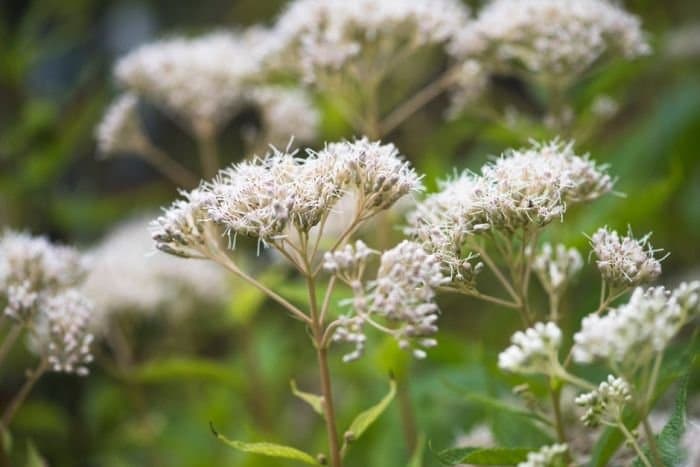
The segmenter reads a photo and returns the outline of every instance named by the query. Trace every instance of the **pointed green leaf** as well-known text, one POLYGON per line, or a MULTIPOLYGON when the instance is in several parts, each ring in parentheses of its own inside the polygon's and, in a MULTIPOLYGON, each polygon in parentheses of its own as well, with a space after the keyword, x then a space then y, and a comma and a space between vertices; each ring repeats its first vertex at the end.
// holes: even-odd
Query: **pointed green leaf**
POLYGON ((320 465, 314 457, 307 453, 292 447, 272 443, 264 442, 248 443, 235 440, 231 440, 218 433, 211 424, 211 430, 217 438, 225 444, 237 450, 247 453, 258 454, 270 457, 282 458, 302 462, 311 465, 320 465))
POLYGON ((438 458, 443 465, 471 464, 476 465, 515 465, 526 460, 528 454, 533 449, 523 448, 502 448, 498 447, 492 448, 467 447, 457 448, 446 449, 436 454, 438 458))
POLYGON ((160 384, 175 383, 185 380, 196 380, 220 384, 239 389, 244 382, 241 376, 231 371, 230 367, 215 361, 201 358, 183 357, 173 357, 153 360, 134 369, 127 377, 139 382, 149 384, 160 384))
POLYGON ((417 441, 416 446, 407 466, 408 467, 423 467, 423 460, 425 448, 425 434, 420 434, 417 441))
POLYGON ((298 389, 294 380, 291 380, 290 383, 291 390, 294 395, 307 403, 312 407, 314 411, 320 415, 323 415, 323 410, 324 400, 322 396, 317 395, 310 393, 301 391, 298 389))
POLYGON ((27 442, 26 463, 26 467, 48 467, 45 461, 39 453, 37 449, 34 444, 30 441, 27 442))
POLYGON ((544 417, 536 413, 514 405, 509 404, 499 400, 477 393, 468 393, 463 396, 468 401, 476 403, 483 407, 486 407, 498 411, 513 415, 526 417, 535 419, 550 426, 551 422, 544 417))
MULTIPOLYGON (((682 465, 684 457, 683 449, 681 446, 681 440, 685 432, 687 420, 687 398, 689 375, 686 375, 681 382, 679 387, 674 410, 671 417, 662 430, 656 437, 658 450, 662 461, 667 466, 677 466, 682 465)), ((635 460, 635 467, 640 466, 644 466, 640 459, 635 460)), ((646 448, 645 453, 650 451, 646 448)))
POLYGON ((368 409, 360 413, 352 422, 346 433, 351 434, 352 439, 358 439, 378 418, 387 408, 395 396, 396 392, 396 383, 393 377, 390 381, 390 387, 389 391, 380 402, 368 409))

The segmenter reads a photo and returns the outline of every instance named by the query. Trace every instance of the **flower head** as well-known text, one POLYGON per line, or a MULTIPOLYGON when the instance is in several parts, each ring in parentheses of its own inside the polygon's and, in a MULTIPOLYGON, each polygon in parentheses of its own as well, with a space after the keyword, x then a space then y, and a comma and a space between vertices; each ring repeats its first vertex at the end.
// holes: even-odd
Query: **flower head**
POLYGON ((568 450, 568 446, 565 444, 552 444, 554 445, 544 446, 537 451, 528 453, 526 461, 518 463, 516 467, 556 467, 565 465, 563 455, 568 450))
POLYGON ((585 409, 585 412, 581 419, 586 426, 595 427, 601 424, 601 422, 616 423, 620 417, 625 404, 631 400, 630 385, 623 379, 609 374, 607 381, 603 381, 598 388, 588 393, 579 395, 575 400, 576 404, 585 409))
POLYGON ((583 260, 580 253, 574 248, 566 248, 564 244, 559 244, 554 247, 549 243, 545 243, 542 247, 540 252, 534 259, 532 265, 533 269, 546 290, 550 293, 560 295, 564 290, 572 279, 581 269, 583 265, 583 260))
POLYGON ((606 315, 591 314, 583 319, 580 331, 574 335, 573 357, 576 362, 588 363, 598 359, 610 361, 630 373, 649 361, 655 353, 663 350, 682 327, 690 320, 699 313, 700 282, 683 283, 671 292, 662 287, 656 287, 645 290, 639 287, 635 290, 627 303, 609 311, 606 315))
POLYGON ((45 303, 45 307, 38 320, 35 331, 32 336, 31 347, 46 358, 51 370, 58 372, 73 373, 83 376, 88 374, 87 366, 93 359, 90 348, 94 336, 89 331, 89 323, 91 318, 92 306, 84 296, 74 289, 71 289, 48 298, 45 303))
POLYGON ((260 112, 264 134, 259 138, 269 145, 280 146, 287 144, 293 135, 295 142, 310 142, 315 139, 319 128, 320 116, 309 95, 300 89, 277 86, 264 86, 253 89, 251 93, 251 99, 260 112))
POLYGON ((162 215, 152 222, 152 237, 158 249, 166 253, 183 257, 197 257, 202 256, 202 250, 206 243, 205 235, 206 209, 212 201, 211 193, 200 187, 189 192, 181 191, 183 198, 175 201, 168 208, 164 210, 162 215))
POLYGON ((661 274, 661 260, 655 258, 655 251, 649 243, 650 234, 636 240, 630 232, 627 236, 622 236, 613 230, 603 227, 598 230, 591 238, 591 245, 597 259, 596 263, 604 280, 613 286, 624 286, 629 287, 639 285, 653 281, 661 274))
POLYGON ((479 59, 497 72, 514 72, 524 70, 546 80, 556 79, 566 82, 577 77, 603 57, 618 57, 631 58, 650 53, 650 49, 641 29, 639 19, 608 0, 494 0, 481 10, 476 20, 460 31, 450 45, 450 52, 459 59, 479 59))
POLYGON ((562 335, 560 328, 554 322, 538 323, 525 331, 517 331, 511 338, 512 345, 499 354, 498 364, 501 369, 512 372, 525 374, 536 373, 548 373, 556 362, 562 335))

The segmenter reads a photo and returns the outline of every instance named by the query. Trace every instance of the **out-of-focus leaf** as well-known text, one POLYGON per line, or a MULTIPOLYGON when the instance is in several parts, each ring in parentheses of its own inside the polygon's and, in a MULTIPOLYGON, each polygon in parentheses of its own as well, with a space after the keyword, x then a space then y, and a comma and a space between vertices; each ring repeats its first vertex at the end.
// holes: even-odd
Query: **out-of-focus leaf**
POLYGON ((500 400, 491 398, 482 394, 474 393, 468 393, 463 396, 467 401, 476 403, 483 407, 518 416, 531 418, 549 424, 550 422, 545 418, 540 415, 527 410, 504 402, 500 400))
MULTIPOLYGON (((354 419, 347 431, 354 439, 358 439, 379 417, 387 408, 395 396, 397 388, 395 380, 392 378, 390 381, 390 388, 388 393, 377 404, 362 412, 354 419)), ((343 447, 346 449, 347 445, 343 447)))
MULTIPOLYGON (((674 410, 669 420, 660 433, 656 437, 657 445, 661 459, 666 466, 678 466, 682 464, 683 460, 683 449, 680 444, 682 438, 685 432, 687 419, 687 402, 688 384, 690 377, 689 373, 681 382, 679 387, 674 410)), ((640 467, 644 465, 638 458, 635 462, 635 467, 640 467)))
POLYGON ((295 381, 291 379, 290 384, 291 390, 294 395, 307 403, 312 407, 314 411, 320 415, 323 415, 324 400, 322 396, 316 395, 311 393, 300 391, 297 386, 295 381))
POLYGON ((406 467, 423 467, 423 460, 426 442, 425 435, 421 433, 418 437, 414 451, 406 467))
POLYGON ((318 461, 311 455, 295 448, 287 446, 266 442, 248 443, 235 440, 231 440, 218 433, 212 425, 211 428, 215 436, 221 441, 227 445, 237 450, 248 453, 258 454, 270 457, 284 458, 301 462, 312 465, 319 465, 318 461))
POLYGON ((153 361, 135 369, 128 377, 143 383, 174 383, 181 384, 182 381, 197 380, 208 382, 213 382, 230 386, 234 388, 241 388, 244 380, 229 367, 213 361, 195 358, 176 357, 153 361))
POLYGON ((532 451, 532 449, 524 448, 502 448, 498 447, 494 448, 466 447, 443 450, 436 454, 438 458, 443 465, 471 464, 478 465, 514 465, 526 460, 528 452, 532 451))
MULTIPOLYGON (((235 298, 231 300, 229 308, 234 321, 241 323, 245 323, 249 322, 267 299, 267 295, 252 285, 242 279, 237 278, 233 288, 235 291, 235 298)), ((281 270, 274 268, 270 268, 263 273, 258 279, 272 289, 275 290, 284 279, 284 275, 281 270)))
POLYGON ((27 442, 26 459, 26 467, 47 467, 47 464, 39 453, 33 442, 29 441, 27 442))
POLYGON ((4 427, 0 425, 0 441, 2 444, 4 453, 8 453, 11 452, 12 448, 13 441, 11 433, 4 427))

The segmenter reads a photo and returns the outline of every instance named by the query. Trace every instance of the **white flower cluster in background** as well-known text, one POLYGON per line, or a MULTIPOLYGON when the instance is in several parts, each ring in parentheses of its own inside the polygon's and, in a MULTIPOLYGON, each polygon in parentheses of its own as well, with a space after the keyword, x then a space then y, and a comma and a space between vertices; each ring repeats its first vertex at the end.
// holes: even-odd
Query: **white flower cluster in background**
POLYGON ((690 283, 684 283, 672 291, 657 287, 647 289, 637 288, 627 303, 611 310, 606 315, 592 314, 583 319, 581 330, 574 335, 573 357, 576 362, 589 363, 597 359, 612 362, 614 366, 630 373, 650 360, 655 353, 663 351, 670 341, 684 325, 700 313, 700 282, 695 281, 690 283))
POLYGON ((30 338, 30 348, 46 360, 53 371, 85 375, 88 371, 86 366, 92 359, 90 347, 93 338, 88 326, 92 316, 93 305, 77 290, 87 271, 86 259, 73 248, 51 244, 45 237, 33 237, 24 233, 5 231, 0 237, 0 302, 5 304, 3 313, 28 331, 30 338))
POLYGON ((540 323, 524 331, 517 331, 511 338, 512 345, 498 355, 498 368, 511 372, 524 374, 541 373, 548 374, 558 363, 558 353, 561 343, 562 334, 560 329, 554 322, 540 323))
POLYGON ((97 312, 92 327, 100 331, 108 330, 113 315, 120 313, 153 313, 164 310, 170 315, 180 315, 197 303, 220 304, 226 300, 230 292, 224 271, 216 265, 202 261, 183 262, 163 253, 153 251, 153 243, 150 237, 146 218, 135 218, 117 226, 96 246, 89 251, 91 259, 91 271, 82 287, 83 292, 95 303, 97 312))
POLYGON ((601 382, 599 387, 591 392, 579 395, 575 400, 576 404, 586 410, 581 419, 586 426, 595 427, 601 424, 615 424, 620 418, 625 404, 631 400, 630 386, 624 379, 609 375, 606 381, 601 382))
POLYGON ((509 234, 519 229, 539 228, 562 216, 569 205, 591 201, 611 191, 615 181, 607 174, 606 167, 598 165, 587 156, 579 156, 574 153, 572 144, 556 140, 546 143, 534 143, 528 148, 506 151, 500 158, 482 167, 481 174, 465 173, 442 184, 440 191, 427 197, 408 217, 407 233, 423 243, 428 250, 437 254, 456 274, 463 265, 461 252, 468 235, 476 235, 493 229, 509 234))
POLYGON ((222 31, 195 38, 177 37, 143 45, 119 60, 115 67, 115 75, 119 83, 127 89, 153 100, 194 128, 203 123, 216 127, 225 122, 237 106, 241 105, 244 97, 243 91, 247 82, 261 70, 260 58, 253 55, 242 38, 222 31))
POLYGON ((603 226, 591 238, 591 245, 596 258, 596 263, 604 280, 612 286, 632 287, 653 281, 661 274, 661 260, 655 258, 656 251, 649 243, 650 234, 636 240, 630 232, 627 236, 623 236, 603 226))
POLYGON ((99 154, 106 155, 123 152, 139 152, 148 144, 146 135, 144 133, 138 113, 138 97, 130 92, 126 92, 114 100, 105 113, 96 130, 96 136, 99 154))
POLYGON ((478 59, 487 66, 499 72, 516 72, 523 69, 546 80, 561 80, 565 82, 574 79, 604 57, 620 56, 626 58, 632 58, 650 53, 639 19, 608 0, 492 0, 480 11, 476 20, 463 28, 450 45, 450 52, 460 59, 478 59))
POLYGON ((343 71, 354 72, 364 79, 361 73, 375 71, 365 67, 363 72, 356 64, 363 63, 373 66, 384 66, 404 50, 411 51, 426 45, 444 43, 466 24, 469 10, 460 2, 455 0, 384 0, 380 2, 369 0, 346 1, 342 0, 296 0, 289 5, 279 18, 274 28, 278 40, 292 50, 300 71, 310 83, 316 81, 321 73, 343 71))
POLYGON ((517 467, 552 467, 565 465, 563 457, 569 447, 565 444, 552 444, 554 445, 544 446, 537 451, 528 453, 526 461, 517 464, 517 467))
POLYGON ((539 255, 534 256, 532 267, 539 279, 545 289, 551 294, 561 295, 564 291, 572 279, 583 268, 583 259, 580 253, 574 248, 568 248, 562 244, 558 244, 553 247, 549 242, 542 245, 539 255))
POLYGON ((320 121, 320 115, 309 95, 301 89, 284 86, 261 86, 253 89, 249 98, 260 112, 262 121, 261 127, 264 134, 255 139, 274 146, 284 146, 290 142, 290 136, 293 135, 294 141, 301 143, 312 142, 318 133, 320 121))
POLYGON ((424 349, 436 346, 436 341, 431 337, 437 330, 438 307, 434 302, 436 289, 450 280, 443 273, 439 262, 435 256, 429 254, 416 242, 404 241, 382 254, 376 279, 364 285, 360 280, 371 252, 360 241, 357 245, 326 256, 325 268, 352 286, 354 297, 351 302, 353 310, 349 314, 342 317, 333 337, 335 341, 355 344, 355 350, 344 357, 345 361, 356 359, 362 355, 365 340, 364 325, 368 324, 396 338, 402 348, 411 349, 415 358, 423 358, 427 355, 424 349))

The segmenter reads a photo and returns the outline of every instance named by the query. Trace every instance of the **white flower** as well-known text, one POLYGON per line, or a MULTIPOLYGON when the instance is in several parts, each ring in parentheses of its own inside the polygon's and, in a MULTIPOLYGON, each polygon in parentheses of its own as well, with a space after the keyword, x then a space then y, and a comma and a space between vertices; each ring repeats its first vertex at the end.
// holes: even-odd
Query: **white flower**
POLYGON ((21 322, 29 322, 46 296, 78 284, 84 277, 87 269, 86 260, 77 250, 65 246, 53 245, 44 237, 33 237, 29 235, 7 230, 0 235, 0 298, 5 298, 7 306, 3 312, 21 322))
MULTIPOLYGON (((402 348, 412 349, 413 355, 417 358, 423 358, 427 355, 423 349, 435 346, 437 342, 431 337, 437 330, 438 306, 434 303, 435 289, 447 282, 450 278, 443 275, 440 264, 436 257, 427 253, 418 243, 405 241, 382 254, 376 278, 365 287, 359 280, 350 281, 354 294, 352 314, 343 317, 340 327, 334 336, 334 340, 356 343, 356 351, 345 357, 351 360, 360 356, 365 341, 359 337, 363 332, 363 325, 370 325, 395 337, 402 348), (378 323, 378 318, 386 324, 378 323)), ((331 261, 331 266, 336 267, 335 263, 331 261)))
POLYGON ((595 427, 602 423, 609 424, 615 424, 620 418, 625 404, 631 400, 630 385, 623 379, 609 374, 607 381, 603 381, 598 388, 588 393, 582 394, 575 399, 575 403, 586 410, 581 419, 586 426, 595 427))
POLYGON ((639 19, 611 2, 604 0, 493 0, 480 11, 476 20, 460 31, 450 46, 451 53, 459 59, 478 58, 496 71, 515 72, 521 69, 534 74, 544 80, 558 80, 564 84, 580 75, 600 59, 606 57, 617 57, 632 58, 651 52, 640 26, 639 19))
POLYGON ((375 68, 384 66, 403 50, 411 51, 421 46, 445 43, 467 22, 468 10, 461 2, 453 0, 385 0, 378 2, 371 0, 296 0, 290 4, 277 21, 275 28, 279 42, 287 43, 294 54, 294 60, 290 60, 304 75, 311 82, 317 81, 320 74, 336 72, 341 69, 349 73, 355 72, 359 79, 365 78, 357 65, 361 63, 372 68, 363 70, 370 73, 380 71, 375 68))
POLYGON ((163 253, 153 251, 153 245, 148 230, 148 222, 143 218, 135 218, 117 226, 95 247, 90 250, 91 270, 81 290, 95 305, 97 319, 93 319, 93 329, 107 330, 111 323, 110 319, 115 313, 132 312, 148 314, 163 311, 170 315, 181 315, 184 311, 192 310, 195 304, 220 304, 230 295, 225 271, 216 265, 203 261, 184 262, 163 253))
POLYGON ((46 358, 52 370, 58 372, 73 373, 83 376, 88 374, 87 366, 93 359, 90 349, 94 337, 89 331, 92 308, 91 303, 75 289, 71 289, 46 299, 44 310, 40 315, 30 342, 32 348, 46 358))
POLYGON ((324 257, 323 268, 328 272, 337 275, 342 278, 345 282, 350 283, 355 280, 360 280, 363 275, 367 260, 373 255, 378 254, 378 252, 369 248, 363 241, 359 240, 353 245, 347 245, 339 250, 331 252, 325 252, 324 257))
POLYGON ((222 125, 244 100, 246 83, 261 70, 261 57, 256 56, 245 38, 232 34, 218 32, 192 39, 180 37, 163 40, 141 46, 120 59, 115 67, 116 78, 122 86, 157 103, 176 116, 184 120, 192 130, 198 131, 202 124, 213 129, 222 125))
POLYGON ((613 286, 634 286, 653 281, 661 274, 661 262, 653 256, 657 253, 648 242, 650 234, 638 239, 633 238, 631 232, 626 236, 622 236, 613 230, 603 227, 591 236, 591 245, 596 256, 596 263, 604 280, 613 286))
POLYGON ((317 135, 320 121, 320 116, 309 95, 301 89, 277 86, 265 86, 253 89, 250 97, 261 114, 263 133, 260 137, 265 143, 275 146, 282 146, 287 144, 292 136, 297 143, 313 142, 317 135))
POLYGON ((480 61, 473 59, 466 59, 458 66, 452 86, 450 94, 450 105, 447 111, 447 116, 453 118, 457 116, 470 104, 479 98, 487 87, 489 83, 489 76, 488 71, 480 61))
POLYGON ((546 290, 550 293, 560 295, 565 289, 570 281, 581 269, 583 265, 583 260, 580 253, 574 248, 567 248, 562 243, 553 248, 551 244, 545 243, 542 247, 540 252, 533 260, 532 267, 546 290))
POLYGON ((541 447, 538 451, 528 453, 526 462, 517 463, 517 467, 553 467, 565 465, 563 458, 564 453, 568 450, 568 446, 565 444, 555 444, 541 447))
POLYGON ((158 249, 166 253, 183 257, 201 257, 206 243, 205 233, 206 209, 213 200, 212 194, 200 187, 189 192, 181 191, 182 199, 176 200, 165 210, 161 216, 151 223, 152 231, 152 237, 158 249))
POLYGON ((138 113, 138 99, 135 94, 128 92, 121 95, 111 104, 97 128, 96 135, 99 152, 104 155, 108 155, 120 152, 140 152, 148 142, 143 131, 138 113))
POLYGON ((606 315, 591 314, 583 319, 580 331, 574 335, 573 357, 576 362, 588 363, 598 359, 609 361, 629 374, 649 361, 656 352, 661 352, 683 326, 697 315, 700 309, 698 297, 700 293, 700 282, 696 282, 684 283, 671 292, 661 287, 656 287, 645 290, 637 287, 630 298, 629 302, 609 311, 606 315))
POLYGON ((499 354, 498 362, 499 368, 510 372, 526 374, 535 373, 549 373, 557 364, 557 357, 561 341, 562 333, 558 326, 552 322, 538 323, 525 331, 517 331, 511 338, 512 345, 499 354))

